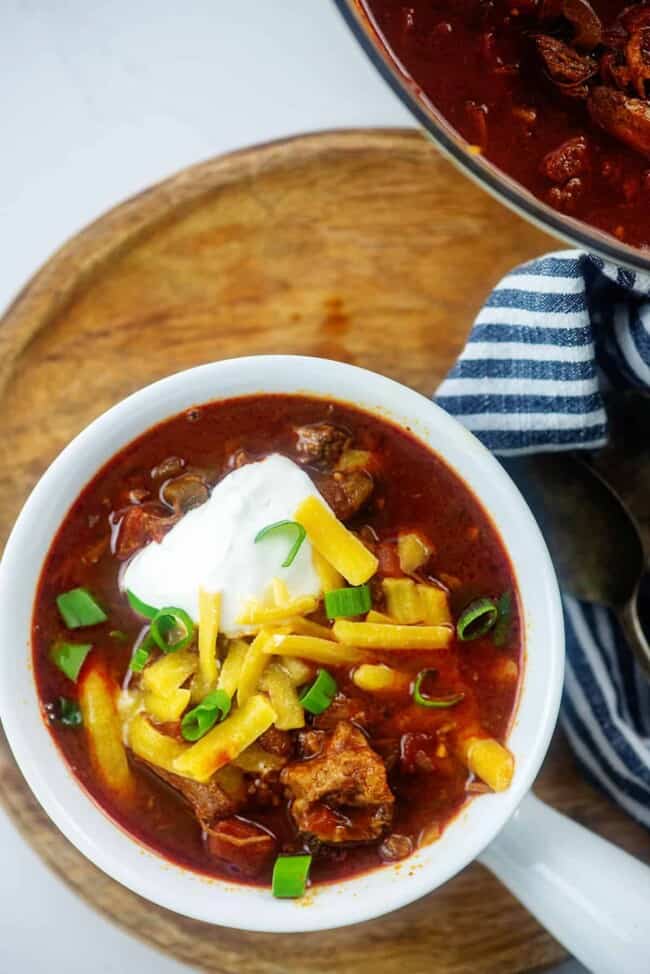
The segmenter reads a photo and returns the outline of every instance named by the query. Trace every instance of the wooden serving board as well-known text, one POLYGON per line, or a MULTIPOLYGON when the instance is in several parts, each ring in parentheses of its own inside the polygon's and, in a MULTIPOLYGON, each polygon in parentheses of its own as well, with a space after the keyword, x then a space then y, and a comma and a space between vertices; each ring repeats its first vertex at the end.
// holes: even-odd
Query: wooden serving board
MULTIPOLYGON (((495 281, 512 266, 558 245, 510 213, 459 174, 415 131, 365 131, 317 134, 246 150, 193 167, 116 208, 65 245, 26 287, 0 323, 0 397, 3 431, 0 443, 0 532, 3 542, 24 499, 46 466, 76 432, 115 402, 155 378, 211 360, 245 354, 291 352, 346 360, 382 372, 430 394, 461 348, 475 314, 495 281)), ((259 974, 345 974, 425 974, 512 974, 544 966, 563 957, 561 949, 487 871, 475 863, 433 895, 387 917, 340 931, 296 936, 248 934, 193 922, 143 901, 98 871, 68 843, 38 807, 2 740, 0 744, 0 793, 5 806, 32 848, 86 901, 136 935, 205 971, 259 974)), ((648 855, 647 834, 580 777, 562 737, 556 739, 536 789, 541 797, 632 852, 648 855)))

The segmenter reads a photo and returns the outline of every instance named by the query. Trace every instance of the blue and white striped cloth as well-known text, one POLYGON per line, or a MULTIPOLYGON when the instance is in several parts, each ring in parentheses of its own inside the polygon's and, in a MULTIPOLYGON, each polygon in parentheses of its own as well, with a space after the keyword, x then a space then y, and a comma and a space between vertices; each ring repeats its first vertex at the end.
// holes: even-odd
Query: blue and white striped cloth
MULTIPOLYGON (((486 446, 501 456, 603 446, 607 439, 607 419, 601 394, 601 385, 650 387, 650 276, 620 269, 579 251, 561 251, 519 266, 498 283, 477 317, 465 349, 436 394, 436 401, 477 435, 486 446)), ((634 660, 613 614, 605 608, 590 606, 564 595, 567 630, 567 667, 561 721, 576 755, 586 773, 637 820, 650 828, 650 687, 634 660)))

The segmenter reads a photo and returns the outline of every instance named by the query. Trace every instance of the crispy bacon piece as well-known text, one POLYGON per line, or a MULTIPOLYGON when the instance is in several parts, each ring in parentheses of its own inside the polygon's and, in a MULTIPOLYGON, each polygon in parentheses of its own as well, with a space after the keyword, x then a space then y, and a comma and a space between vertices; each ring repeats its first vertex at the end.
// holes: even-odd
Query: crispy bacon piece
POLYGON ((325 743, 322 751, 310 760, 290 764, 281 772, 281 780, 293 796, 291 813, 299 830, 320 842, 331 844, 372 841, 382 835, 392 820, 394 797, 388 786, 384 763, 372 749, 362 732, 347 721, 340 721, 325 743))
POLYGON ((650 104, 646 101, 629 97, 621 92, 605 86, 599 86, 591 89, 587 103, 588 110, 594 122, 610 134, 639 152, 650 157, 650 104))

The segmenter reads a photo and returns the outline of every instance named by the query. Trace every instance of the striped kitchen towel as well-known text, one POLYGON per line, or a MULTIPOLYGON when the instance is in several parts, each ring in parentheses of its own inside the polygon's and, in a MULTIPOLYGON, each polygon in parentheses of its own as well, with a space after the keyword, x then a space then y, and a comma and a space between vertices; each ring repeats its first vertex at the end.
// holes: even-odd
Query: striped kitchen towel
MULTIPOLYGON (((561 251, 519 266, 498 283, 477 317, 465 349, 436 394, 437 403, 467 426, 486 446, 501 456, 603 446, 607 439, 607 419, 601 392, 604 385, 650 388, 650 275, 626 271, 579 251, 561 251)), ((628 649, 615 617, 608 609, 586 605, 564 595, 567 642, 567 665, 561 721, 576 755, 587 774, 640 822, 650 828, 650 687, 628 649)))

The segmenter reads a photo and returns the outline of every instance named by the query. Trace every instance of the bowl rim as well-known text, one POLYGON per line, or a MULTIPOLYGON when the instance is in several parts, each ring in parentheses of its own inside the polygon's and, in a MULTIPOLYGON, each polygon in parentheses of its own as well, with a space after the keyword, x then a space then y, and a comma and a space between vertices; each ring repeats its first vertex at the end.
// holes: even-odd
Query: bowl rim
POLYGON ((477 857, 503 827, 531 786, 547 750, 557 717, 563 679, 564 645, 561 603, 552 563, 539 529, 519 492, 496 459, 466 429, 427 398, 393 380, 358 367, 313 357, 277 355, 229 359, 188 369, 154 382, 114 405, 78 434, 50 465, 29 496, 12 530, 0 566, 0 635, 7 647, 23 640, 28 656, 18 674, 21 693, 15 690, 15 663, 7 652, 0 656, 0 715, 14 757, 35 796, 59 829, 89 860, 126 887, 157 904, 199 920, 244 930, 287 933, 328 929, 368 920, 399 908, 432 891, 477 857), (421 848, 403 867, 399 863, 338 883, 319 886, 306 902, 274 900, 266 890, 206 878, 162 858, 125 832, 91 799, 63 760, 42 718, 31 667, 31 612, 40 570, 55 531, 42 527, 41 553, 33 546, 42 518, 51 517, 55 530, 80 491, 71 472, 85 469, 84 484, 123 446, 159 422, 193 405, 256 392, 284 392, 333 398, 352 403, 406 426, 433 449, 466 482, 460 463, 504 496, 501 524, 475 484, 467 484, 493 520, 512 559, 520 594, 523 588, 511 545, 503 538, 505 525, 525 541, 535 566, 536 604, 524 600, 525 617, 535 622, 525 641, 546 647, 546 657, 528 658, 512 738, 528 720, 513 784, 507 792, 482 797, 480 820, 472 810, 479 804, 471 801, 446 829, 440 842, 421 848), (457 444, 457 464, 437 443, 457 444), (15 628, 16 605, 21 599, 22 627, 15 628), (530 685, 531 661, 539 672, 534 689, 530 685), (202 388, 220 389, 217 395, 195 395, 202 388), (464 839, 451 845, 456 832, 464 839))
POLYGON ((647 274, 650 270, 650 255, 644 257, 644 251, 619 241, 614 237, 585 222, 559 212, 535 196, 521 184, 479 154, 473 155, 468 152, 462 139, 432 104, 418 94, 420 90, 416 82, 400 70, 388 50, 383 50, 381 44, 373 39, 378 33, 369 16, 361 6, 360 0, 333 0, 345 22, 374 67, 440 150, 458 169, 507 207, 542 230, 553 234, 567 243, 580 246, 610 262, 633 271, 647 274))

